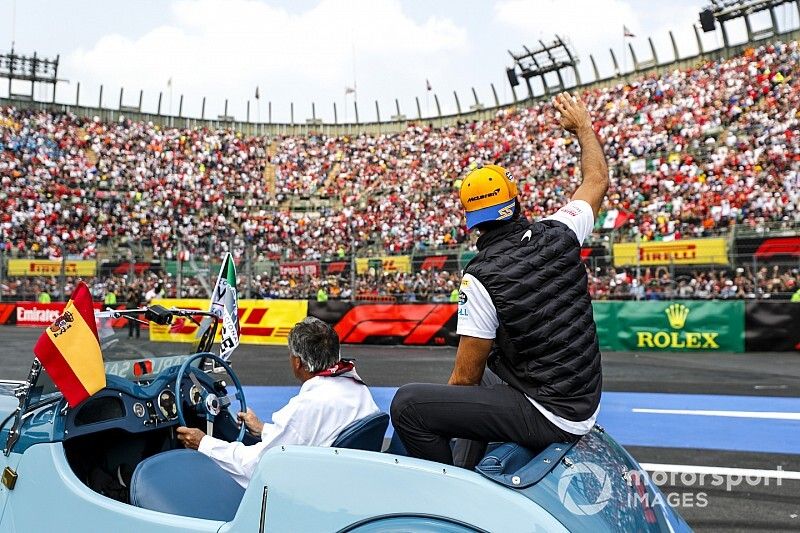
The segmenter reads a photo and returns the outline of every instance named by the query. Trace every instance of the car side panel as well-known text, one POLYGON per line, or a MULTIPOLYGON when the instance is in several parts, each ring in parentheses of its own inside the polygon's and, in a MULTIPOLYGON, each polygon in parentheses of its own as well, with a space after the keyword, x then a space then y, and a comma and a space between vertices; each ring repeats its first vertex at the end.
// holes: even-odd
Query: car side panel
POLYGON ((16 486, 13 491, 8 492, 5 512, 0 519, 0 531, 7 532, 57 531, 62 532, 113 531, 117 533, 137 533, 145 531, 149 533, 212 532, 218 531, 223 522, 204 520, 150 511, 121 503, 98 494, 87 487, 76 477, 67 463, 62 444, 58 443, 33 445, 25 451, 17 468, 18 478, 16 486))
POLYGON ((347 449, 286 446, 271 449, 263 457, 253 477, 235 519, 222 527, 221 532, 266 531, 278 533, 304 531, 335 532, 367 518, 397 514, 418 514, 451 519, 486 531, 521 532, 563 532, 566 528, 539 505, 520 494, 490 481, 475 472, 431 462, 388 454, 347 449))

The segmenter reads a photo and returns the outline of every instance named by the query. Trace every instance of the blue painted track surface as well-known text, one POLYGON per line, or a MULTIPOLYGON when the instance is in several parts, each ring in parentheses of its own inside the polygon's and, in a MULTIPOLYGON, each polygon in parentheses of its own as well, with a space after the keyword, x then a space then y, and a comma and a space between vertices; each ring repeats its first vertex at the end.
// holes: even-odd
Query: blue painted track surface
MULTIPOLYGON (((800 454, 800 420, 785 420, 676 414, 634 413, 633 408, 800 413, 800 398, 680 394, 604 392, 598 421, 622 445, 674 448, 684 448, 800 454)), ((271 413, 280 408, 298 391, 300 387, 278 386, 244 386, 248 404, 263 420, 270 420, 271 413)), ((373 397, 381 409, 387 413, 397 387, 371 387, 373 397)))

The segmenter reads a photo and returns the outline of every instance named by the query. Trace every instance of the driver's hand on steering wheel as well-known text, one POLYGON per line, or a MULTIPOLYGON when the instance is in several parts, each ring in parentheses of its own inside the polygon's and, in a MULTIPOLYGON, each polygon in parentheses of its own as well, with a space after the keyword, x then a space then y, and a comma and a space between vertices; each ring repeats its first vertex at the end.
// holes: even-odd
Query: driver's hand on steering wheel
POLYGON ((192 428, 181 426, 176 429, 178 440, 182 443, 185 448, 197 450, 203 437, 207 435, 201 430, 196 428, 192 428))
POLYGON ((260 437, 262 433, 264 424, 250 408, 247 408, 247 412, 239 412, 237 416, 239 420, 239 428, 242 422, 245 424, 248 430, 253 436, 260 437))

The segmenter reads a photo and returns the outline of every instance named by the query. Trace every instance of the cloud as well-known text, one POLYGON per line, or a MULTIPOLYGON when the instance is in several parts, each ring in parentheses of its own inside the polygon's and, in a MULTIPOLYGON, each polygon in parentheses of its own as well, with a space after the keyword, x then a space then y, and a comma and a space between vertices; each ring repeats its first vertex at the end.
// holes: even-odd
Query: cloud
POLYGON ((255 86, 259 84, 262 97, 281 104, 288 110, 288 101, 305 108, 315 99, 328 103, 343 94, 344 87, 353 84, 354 56, 358 75, 359 96, 375 98, 395 94, 405 84, 421 85, 424 75, 442 67, 442 56, 466 48, 466 31, 449 19, 433 17, 418 21, 407 16, 398 0, 354 0, 344 3, 333 0, 322 0, 310 9, 295 13, 254 0, 177 0, 170 5, 165 23, 139 36, 108 35, 101 38, 91 47, 78 49, 66 57, 65 66, 73 79, 97 84, 101 83, 154 93, 166 90, 166 81, 172 77, 175 94, 185 93, 197 100, 205 94, 209 97, 208 117, 220 111, 225 96, 237 102, 232 112, 243 118, 243 101, 253 97, 255 86))

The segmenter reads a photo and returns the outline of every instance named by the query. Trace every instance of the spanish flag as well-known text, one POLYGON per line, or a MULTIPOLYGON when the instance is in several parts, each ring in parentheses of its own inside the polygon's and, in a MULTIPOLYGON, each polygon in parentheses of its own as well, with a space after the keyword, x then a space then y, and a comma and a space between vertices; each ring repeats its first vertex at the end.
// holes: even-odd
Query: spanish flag
POLYGON ((79 282, 63 312, 39 339, 33 351, 55 384, 63 394, 70 407, 75 407, 82 401, 106 386, 106 376, 99 342, 90 290, 85 283, 79 282))

